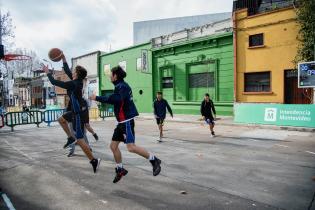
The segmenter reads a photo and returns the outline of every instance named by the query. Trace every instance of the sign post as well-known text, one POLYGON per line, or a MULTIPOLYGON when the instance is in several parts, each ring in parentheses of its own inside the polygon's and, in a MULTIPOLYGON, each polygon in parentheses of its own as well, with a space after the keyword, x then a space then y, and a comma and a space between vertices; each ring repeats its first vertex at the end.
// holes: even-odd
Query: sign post
POLYGON ((315 88, 315 61, 310 61, 312 62, 307 62, 299 63, 298 66, 298 87, 301 88, 315 88))

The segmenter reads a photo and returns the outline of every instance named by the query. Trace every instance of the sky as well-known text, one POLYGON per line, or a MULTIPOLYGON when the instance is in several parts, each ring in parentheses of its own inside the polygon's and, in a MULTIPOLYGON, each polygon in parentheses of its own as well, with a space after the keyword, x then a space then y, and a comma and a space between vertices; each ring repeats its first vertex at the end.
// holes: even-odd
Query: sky
POLYGON ((121 49, 132 45, 133 39, 133 22, 139 21, 206 14, 225 12, 231 12, 233 0, 0 0, 1 10, 3 12, 10 11, 15 27, 15 34, 14 43, 15 47, 24 48, 35 51, 41 59, 47 58, 48 49, 55 47, 62 49, 67 57, 74 57, 98 50, 105 51, 121 49))

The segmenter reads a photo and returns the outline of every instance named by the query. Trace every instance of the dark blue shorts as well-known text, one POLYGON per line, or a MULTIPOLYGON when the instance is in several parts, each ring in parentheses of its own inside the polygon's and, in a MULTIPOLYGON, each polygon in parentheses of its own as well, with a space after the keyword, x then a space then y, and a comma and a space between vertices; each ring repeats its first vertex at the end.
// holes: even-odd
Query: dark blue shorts
POLYGON ((164 125, 164 120, 166 119, 162 118, 156 118, 156 121, 157 125, 164 125))
POLYGON ((113 134, 112 141, 120 141, 125 143, 126 144, 135 143, 135 133, 134 128, 135 124, 133 118, 132 120, 121 123, 119 123, 115 129, 113 134))
POLYGON ((213 118, 205 118, 205 120, 206 124, 213 125, 215 124, 215 122, 213 118))

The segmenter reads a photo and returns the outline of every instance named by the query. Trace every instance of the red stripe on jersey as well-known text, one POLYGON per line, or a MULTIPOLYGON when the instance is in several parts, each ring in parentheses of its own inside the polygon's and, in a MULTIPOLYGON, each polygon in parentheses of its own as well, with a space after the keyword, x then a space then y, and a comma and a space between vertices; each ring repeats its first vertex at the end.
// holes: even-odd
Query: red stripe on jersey
POLYGON ((121 106, 119 112, 119 120, 122 121, 126 120, 125 117, 125 115, 123 109, 124 101, 122 101, 121 106))

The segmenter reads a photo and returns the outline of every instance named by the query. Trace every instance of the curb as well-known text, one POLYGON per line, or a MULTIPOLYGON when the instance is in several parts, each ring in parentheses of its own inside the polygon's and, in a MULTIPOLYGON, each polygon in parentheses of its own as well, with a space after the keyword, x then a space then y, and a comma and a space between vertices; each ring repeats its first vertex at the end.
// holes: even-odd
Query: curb
MULTIPOLYGON (((315 128, 300 127, 284 126, 265 125, 259 124, 249 124, 233 123, 235 122, 230 123, 226 122, 221 122, 223 123, 217 123, 221 126, 234 126, 238 127, 255 128, 263 129, 280 130, 294 131, 305 132, 315 132, 315 128)), ((174 122, 181 123, 200 124, 203 122, 201 121, 196 121, 178 120, 165 120, 165 121, 170 123, 174 122)), ((139 116, 138 119, 145 120, 154 120, 154 118, 143 117, 139 116)))

